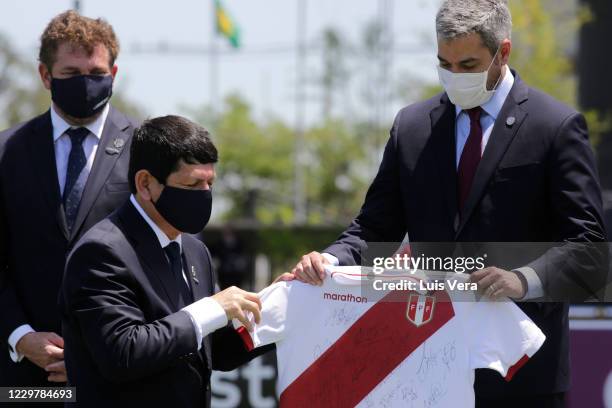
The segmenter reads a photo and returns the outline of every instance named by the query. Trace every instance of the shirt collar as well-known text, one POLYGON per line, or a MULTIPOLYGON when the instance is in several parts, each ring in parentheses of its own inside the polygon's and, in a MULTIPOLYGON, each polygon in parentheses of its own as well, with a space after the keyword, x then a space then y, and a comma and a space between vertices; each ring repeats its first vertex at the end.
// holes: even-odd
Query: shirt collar
POLYGON ((151 228, 155 234, 162 248, 164 248, 172 242, 177 242, 182 251, 182 241, 180 233, 175 240, 170 240, 168 237, 159 227, 148 215, 140 205, 133 194, 129 197, 131 202, 139 213, 151 228))
MULTIPOLYGON (((56 107, 53 103, 50 110, 53 133, 53 141, 55 142, 72 126, 65 121, 56 111, 56 107)), ((106 104, 101 114, 92 122, 84 126, 86 128, 95 136, 100 140, 105 123, 109 113, 110 105, 106 104)))
MULTIPOLYGON (((514 84, 515 80, 513 75, 508 66, 506 66, 506 71, 504 77, 501 81, 490 100, 481 106, 484 111, 495 120, 496 120, 514 84)), ((456 106, 456 117, 464 111, 460 107, 456 106)))

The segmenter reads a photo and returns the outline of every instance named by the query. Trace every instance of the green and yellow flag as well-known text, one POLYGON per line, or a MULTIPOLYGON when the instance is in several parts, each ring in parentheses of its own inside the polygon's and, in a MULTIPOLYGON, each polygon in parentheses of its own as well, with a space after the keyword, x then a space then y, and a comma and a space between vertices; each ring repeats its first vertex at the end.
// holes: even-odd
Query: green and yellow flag
POLYGON ((232 46, 232 47, 236 48, 240 48, 240 32, 238 27, 232 19, 222 4, 220 0, 215 0, 215 6, 216 22, 217 32, 221 34, 227 38, 232 46))

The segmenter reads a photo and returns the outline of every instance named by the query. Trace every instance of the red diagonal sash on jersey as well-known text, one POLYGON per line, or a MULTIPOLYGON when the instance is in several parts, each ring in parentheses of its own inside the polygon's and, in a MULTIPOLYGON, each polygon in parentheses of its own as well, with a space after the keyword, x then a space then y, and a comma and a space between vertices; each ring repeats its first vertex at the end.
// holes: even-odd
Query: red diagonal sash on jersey
POLYGON ((281 407, 353 407, 369 394, 379 383, 418 347, 454 316, 452 304, 445 291, 435 293, 435 309, 430 321, 419 326, 408 321, 407 307, 410 294, 416 292, 392 292, 376 303, 310 366, 284 390, 280 397, 281 407))

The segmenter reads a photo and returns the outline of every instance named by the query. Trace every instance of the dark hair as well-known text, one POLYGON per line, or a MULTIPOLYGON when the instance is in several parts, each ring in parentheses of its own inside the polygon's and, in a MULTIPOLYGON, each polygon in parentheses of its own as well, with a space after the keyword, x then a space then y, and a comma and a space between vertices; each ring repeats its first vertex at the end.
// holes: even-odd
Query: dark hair
POLYGON ((109 53, 109 67, 113 66, 119 52, 119 43, 111 25, 101 18, 95 19, 82 16, 73 10, 69 10, 54 17, 47 26, 41 36, 41 43, 39 53, 39 61, 47 66, 50 72, 55 62, 55 58, 57 50, 61 43, 65 42, 79 47, 83 47, 89 56, 93 53, 94 47, 99 44, 103 44, 107 49, 109 53))
POLYGON ((144 169, 149 171, 160 183, 165 184, 169 175, 178 169, 181 160, 189 164, 200 164, 215 163, 219 160, 217 150, 209 137, 209 132, 199 125, 185 118, 178 116, 170 115, 147 120, 139 127, 135 129, 131 145, 128 177, 131 191, 136 194, 135 174, 139 171, 144 169))

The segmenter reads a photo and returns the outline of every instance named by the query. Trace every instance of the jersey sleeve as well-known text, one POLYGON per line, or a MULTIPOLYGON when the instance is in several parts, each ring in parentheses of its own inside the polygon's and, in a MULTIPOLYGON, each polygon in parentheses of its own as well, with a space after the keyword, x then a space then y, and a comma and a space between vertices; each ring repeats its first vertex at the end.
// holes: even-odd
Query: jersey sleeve
POLYGON ((249 313, 247 317, 253 328, 250 332, 236 319, 232 320, 234 327, 249 350, 262 346, 278 342, 284 338, 287 330, 289 321, 288 316, 288 299, 291 286, 291 282, 279 282, 269 286, 258 293, 262 306, 260 323, 256 325, 253 314, 249 313))
POLYGON ((482 368, 488 368, 499 372, 509 382, 514 375, 539 349, 545 341, 545 335, 515 303, 509 300, 495 302, 481 300, 483 301, 472 303, 470 312, 465 316, 467 328, 466 333, 470 338, 469 343, 470 363, 471 369, 482 368))

